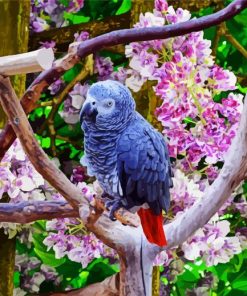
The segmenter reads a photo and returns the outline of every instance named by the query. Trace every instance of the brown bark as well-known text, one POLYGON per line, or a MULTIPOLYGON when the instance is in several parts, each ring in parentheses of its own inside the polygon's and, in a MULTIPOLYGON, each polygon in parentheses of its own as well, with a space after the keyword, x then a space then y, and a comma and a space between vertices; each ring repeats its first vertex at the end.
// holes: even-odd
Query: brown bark
MULTIPOLYGON (((28 48, 28 34, 30 6, 30 1, 24 0, 13 0, 11 1, 0 1, 0 38, 1 42, 0 51, 0 56, 4 56, 26 52, 28 48)), ((12 84, 16 92, 19 98, 25 91, 25 75, 17 75, 12 78, 12 84)), ((0 129, 3 128, 6 121, 6 117, 3 112, 2 108, 0 106, 0 129)))
POLYGON ((70 43, 74 42, 74 34, 78 32, 85 31, 89 33, 91 38, 98 36, 102 34, 116 30, 128 28, 130 27, 130 12, 117 16, 111 16, 101 20, 92 21, 88 23, 72 25, 66 27, 53 29, 45 31, 39 33, 35 33, 30 37, 29 44, 29 50, 34 50, 40 47, 40 42, 48 41, 52 40, 56 42, 56 49, 60 52, 66 52, 70 43))
POLYGON ((119 274, 116 274, 112 276, 105 279, 104 281, 97 283, 92 284, 84 288, 76 290, 62 292, 50 293, 40 294, 39 296, 91 296, 119 296, 119 274))
MULTIPOLYGON (((29 26, 30 4, 30 0, 19 0, 13 1, 0 1, 0 38, 1 42, 0 51, 0 56, 22 53, 27 51, 28 45, 29 26)), ((15 256, 15 238, 9 239, 7 235, 6 236, 1 228, 0 233, 0 296, 13 296, 13 279, 15 256)), ((26 80, 25 75, 17 75, 12 77, 12 84, 19 98, 25 91, 25 82, 26 80)), ((0 129, 4 127, 7 118, 4 113, 0 105, 0 129)))
POLYGON ((176 0, 169 0, 168 3, 170 5, 174 6, 174 8, 178 8, 180 7, 184 9, 186 9, 190 11, 197 11, 200 9, 209 7, 213 6, 217 7, 225 3, 224 2, 223 0, 199 0, 201 1, 195 0, 186 1, 176 0))
POLYGON ((48 220, 56 218, 74 217, 79 218, 79 213, 78 209, 74 209, 66 202, 44 201, 24 201, 16 204, 4 203, 0 203, 0 222, 4 222, 19 223, 24 224, 33 222, 37 220, 42 220, 40 219, 48 220))
POLYGON ((8 236, 4 233, 3 229, 0 229, 0 296, 12 296, 13 294, 13 276, 15 260, 15 246, 16 238, 8 239, 8 236))

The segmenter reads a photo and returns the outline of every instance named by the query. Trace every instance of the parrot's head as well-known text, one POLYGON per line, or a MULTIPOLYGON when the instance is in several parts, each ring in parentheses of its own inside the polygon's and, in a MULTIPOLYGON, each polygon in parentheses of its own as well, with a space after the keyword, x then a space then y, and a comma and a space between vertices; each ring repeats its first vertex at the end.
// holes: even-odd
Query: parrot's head
POLYGON ((121 128, 122 126, 126 124, 135 112, 135 102, 128 88, 122 84, 116 81, 110 80, 106 80, 95 83, 89 88, 86 99, 82 107, 80 114, 80 119, 81 125, 84 121, 88 125, 92 125, 98 128, 104 130, 108 130, 121 128))

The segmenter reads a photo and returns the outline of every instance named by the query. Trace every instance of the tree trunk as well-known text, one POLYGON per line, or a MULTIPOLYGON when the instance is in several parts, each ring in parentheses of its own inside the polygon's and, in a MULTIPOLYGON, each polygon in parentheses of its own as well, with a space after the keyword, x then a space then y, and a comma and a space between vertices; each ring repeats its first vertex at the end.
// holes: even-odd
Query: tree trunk
MULTIPOLYGON (((0 1, 0 38, 1 42, 0 51, 0 56, 16 54, 26 52, 28 48, 29 21, 30 9, 30 0, 12 0, 10 1, 0 1)), ((0 296, 13 296, 13 279, 15 256, 15 238, 9 239, 0 228, 0 296)), ((18 97, 25 92, 25 75, 17 75, 12 77, 12 84, 18 96, 18 97)), ((0 129, 3 128, 6 122, 6 117, 0 105, 0 129)))
MULTIPOLYGON (((28 48, 29 27, 30 7, 30 0, 20 0, 2 1, 0 0, 0 38, 1 42, 0 51, 0 56, 11 55, 26 52, 28 48)), ((25 75, 17 75, 12 78, 12 84, 16 92, 18 97, 25 92, 25 75)), ((0 129, 5 125, 6 121, 6 117, 1 107, 0 108, 0 129)))
POLYGON ((0 296, 12 296, 13 294, 13 276, 15 261, 15 238, 11 239, 7 239, 9 237, 4 234, 3 229, 0 229, 0 282, 0 296))
POLYGON ((135 240, 131 246, 126 248, 124 256, 120 256, 120 288, 119 296, 152 296, 152 280, 153 262, 158 252, 153 246, 146 242, 146 240, 142 235, 139 240, 135 240))

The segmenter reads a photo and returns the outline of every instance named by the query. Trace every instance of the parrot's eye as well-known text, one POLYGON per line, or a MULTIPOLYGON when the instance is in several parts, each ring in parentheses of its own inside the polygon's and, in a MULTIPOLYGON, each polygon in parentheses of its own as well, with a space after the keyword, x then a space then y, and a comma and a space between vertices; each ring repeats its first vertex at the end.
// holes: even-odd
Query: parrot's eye
POLYGON ((107 104, 108 107, 111 107, 113 104, 112 100, 111 102, 110 100, 107 104))

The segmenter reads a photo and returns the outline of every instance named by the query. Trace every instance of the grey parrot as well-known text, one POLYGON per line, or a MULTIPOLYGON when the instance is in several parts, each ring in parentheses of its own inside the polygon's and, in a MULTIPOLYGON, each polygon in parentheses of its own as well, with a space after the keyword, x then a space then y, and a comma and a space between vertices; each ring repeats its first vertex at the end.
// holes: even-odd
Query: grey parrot
POLYGON ((104 191, 103 196, 107 198, 106 206, 110 209, 109 217, 114 221, 114 213, 118 208, 123 207, 131 211, 137 211, 140 217, 143 230, 146 237, 150 242, 162 246, 166 245, 166 240, 163 228, 163 222, 162 209, 167 212, 170 205, 170 197, 169 188, 172 187, 172 173, 166 144, 162 135, 149 124, 135 109, 135 102, 128 88, 119 82, 111 80, 107 80, 95 83, 89 88, 86 99, 82 107, 80 114, 80 121, 82 129, 84 133, 84 155, 81 160, 81 164, 87 167, 88 174, 96 177, 104 191))

